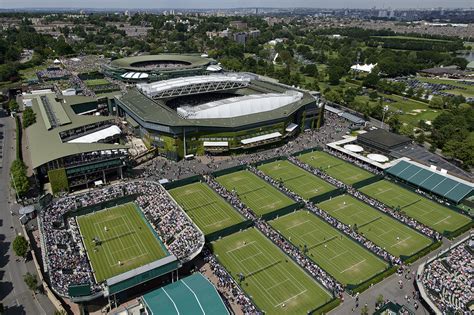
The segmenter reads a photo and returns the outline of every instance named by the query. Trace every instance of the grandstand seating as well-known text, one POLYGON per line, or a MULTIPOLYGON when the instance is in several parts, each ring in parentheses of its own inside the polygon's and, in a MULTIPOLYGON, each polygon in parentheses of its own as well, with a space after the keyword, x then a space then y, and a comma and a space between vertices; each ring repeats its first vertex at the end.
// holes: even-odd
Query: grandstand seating
POLYGON ((473 185, 466 182, 460 179, 458 180, 452 177, 429 169, 420 165, 418 165, 412 162, 405 161, 401 161, 385 171, 389 174, 396 177, 408 183, 432 193, 436 194, 457 204, 472 193, 474 189, 473 185))

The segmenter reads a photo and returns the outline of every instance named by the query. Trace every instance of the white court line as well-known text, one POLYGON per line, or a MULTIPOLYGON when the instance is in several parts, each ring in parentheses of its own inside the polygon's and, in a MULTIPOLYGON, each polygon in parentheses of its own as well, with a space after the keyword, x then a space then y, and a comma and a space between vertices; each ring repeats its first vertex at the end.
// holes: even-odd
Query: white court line
POLYGON ((289 230, 295 227, 299 226, 308 222, 310 222, 310 220, 308 220, 298 223, 286 228, 288 230, 289 230))
POLYGON ((408 238, 403 239, 392 245, 390 246, 392 247, 396 246, 400 243, 410 239, 413 237, 411 236, 406 237, 408 238))
POLYGON ((252 244, 256 242, 257 241, 251 241, 253 242, 246 243, 237 247, 226 252, 227 254, 240 249, 247 246, 252 244))
POLYGON ((284 280, 279 282, 276 284, 268 288, 266 288, 266 291, 269 291, 274 288, 290 280, 288 278, 284 280))
POLYGON ((255 254, 254 254, 243 259, 241 259, 241 262, 243 262, 249 259, 251 259, 257 256, 262 254, 263 253, 259 252, 255 254))
POLYGON ((343 273, 349 270, 350 270, 356 266, 366 261, 366 259, 363 259, 363 260, 355 264, 348 268, 347 268, 340 272, 341 273, 343 273))
POLYGON ((345 203, 347 204, 343 205, 332 212, 338 212, 336 211, 342 210, 352 205, 351 203, 345 203))
POLYGON ((374 193, 374 195, 379 196, 377 195, 383 194, 392 190, 392 188, 388 188, 386 189, 378 190, 378 192, 374 193))
POLYGON ((432 224, 435 225, 436 225, 452 217, 450 216, 452 215, 448 215, 448 216, 442 219, 435 223, 432 224))
POLYGON ((345 250, 341 253, 340 253, 337 255, 331 258, 330 260, 332 260, 338 257, 347 253, 349 251, 345 250))
POLYGON ((305 293, 308 290, 306 289, 303 291, 302 291, 299 293, 280 303, 273 306, 276 307, 277 307, 291 300, 292 299, 293 299, 300 295, 305 293))

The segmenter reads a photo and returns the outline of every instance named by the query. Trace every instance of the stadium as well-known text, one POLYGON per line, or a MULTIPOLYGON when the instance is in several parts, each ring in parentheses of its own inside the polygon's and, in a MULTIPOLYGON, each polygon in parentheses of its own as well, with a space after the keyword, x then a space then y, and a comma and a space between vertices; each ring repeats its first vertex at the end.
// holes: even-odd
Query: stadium
POLYGON ((111 297, 151 280, 175 271, 200 253, 204 244, 204 236, 189 218, 174 202, 161 185, 157 183, 140 181, 117 184, 85 193, 56 199, 44 208, 39 217, 39 227, 44 271, 50 286, 56 294, 77 303, 90 301, 100 297, 111 297))
POLYGON ((214 60, 196 55, 184 55, 163 54, 159 55, 148 55, 123 58, 114 60, 102 67, 103 74, 118 80, 130 83, 145 82, 151 82, 165 80, 174 78, 205 74, 211 72, 217 72, 221 70, 214 60))
POLYGON ((136 87, 121 97, 115 97, 119 116, 126 121, 132 133, 142 138, 147 146, 156 148, 161 155, 177 160, 189 155, 200 155, 206 153, 218 153, 248 149, 283 141, 303 130, 317 127, 320 110, 318 99, 305 91, 270 81, 253 74, 245 73, 224 73, 180 78, 150 83, 137 84, 136 87))

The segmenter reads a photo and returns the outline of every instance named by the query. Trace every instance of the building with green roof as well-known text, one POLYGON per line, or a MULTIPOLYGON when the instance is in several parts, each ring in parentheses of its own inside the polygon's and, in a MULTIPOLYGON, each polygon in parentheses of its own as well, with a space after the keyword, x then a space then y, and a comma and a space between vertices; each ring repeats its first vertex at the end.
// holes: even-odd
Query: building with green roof
POLYGON ((146 84, 139 84, 124 95, 115 99, 119 114, 128 124, 132 132, 143 139, 147 146, 157 148, 160 154, 174 160, 177 160, 191 154, 216 153, 244 150, 274 143, 282 142, 298 133, 299 131, 316 127, 320 111, 318 99, 305 91, 281 84, 264 80, 257 75, 246 73, 226 73, 173 79, 146 84))
POLYGON ((196 273, 192 275, 153 291, 146 294, 140 299, 145 307, 147 314, 152 315, 156 314, 165 315, 187 314, 226 315, 230 313, 216 289, 201 273, 196 273))
POLYGON ((106 182, 110 178, 121 177, 125 161, 128 154, 128 148, 123 145, 115 144, 120 134, 120 130, 113 122, 114 117, 97 116, 84 114, 84 108, 97 107, 97 101, 92 98, 72 96, 72 97, 57 98, 55 93, 42 91, 41 93, 27 94, 23 96, 24 103, 31 107, 36 115, 36 122, 26 129, 26 135, 28 139, 28 152, 31 162, 31 166, 40 181, 50 181, 54 192, 56 185, 59 185, 58 190, 78 189, 85 187, 96 181, 106 182))
POLYGON ((104 74, 115 79, 131 83, 144 82, 151 82, 165 80, 180 77, 199 75, 205 74, 211 72, 219 71, 220 67, 217 66, 215 60, 197 55, 167 54, 162 54, 158 55, 147 55, 128 57, 114 60, 108 64, 101 67, 104 74))

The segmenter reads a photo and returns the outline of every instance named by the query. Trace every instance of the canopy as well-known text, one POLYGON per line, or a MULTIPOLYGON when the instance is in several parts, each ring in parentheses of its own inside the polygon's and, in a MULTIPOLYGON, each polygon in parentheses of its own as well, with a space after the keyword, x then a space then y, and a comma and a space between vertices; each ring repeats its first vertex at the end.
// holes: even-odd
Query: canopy
POLYGON ((283 135, 279 132, 275 132, 273 133, 267 134, 254 137, 241 140, 241 143, 244 144, 244 145, 258 142, 272 139, 277 138, 282 136, 283 135))
POLYGON ((379 154, 368 154, 367 157, 372 160, 376 162, 383 163, 389 161, 389 158, 383 155, 379 154))
POLYGON ((122 133, 119 127, 115 125, 111 126, 106 128, 86 135, 81 137, 76 138, 72 140, 68 141, 68 143, 95 143, 105 139, 122 133))
POLYGON ((298 126, 297 124, 293 123, 289 124, 286 128, 285 131, 289 132, 293 132, 298 126))
POLYGON ((361 146, 352 144, 346 144, 348 145, 344 145, 344 149, 348 150, 352 152, 359 153, 364 151, 364 150, 361 146))
POLYGON ((203 145, 206 147, 228 147, 228 142, 226 141, 214 142, 208 141, 204 141, 203 145))
POLYGON ((21 215, 23 215, 31 213, 34 211, 35 211, 35 209, 33 205, 28 205, 30 206, 27 206, 20 208, 19 213, 21 215))

